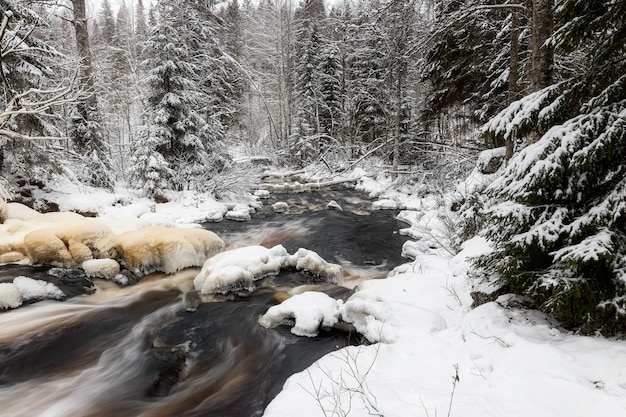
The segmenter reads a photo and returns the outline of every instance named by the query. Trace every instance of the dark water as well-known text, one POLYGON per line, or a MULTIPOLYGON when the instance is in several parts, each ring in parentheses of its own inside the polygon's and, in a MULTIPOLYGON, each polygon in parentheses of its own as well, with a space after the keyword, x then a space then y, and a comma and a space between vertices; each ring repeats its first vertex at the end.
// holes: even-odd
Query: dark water
MULTIPOLYGON (((316 338, 295 337, 285 328, 266 330, 257 325, 257 318, 274 303, 275 289, 308 283, 308 278, 294 273, 285 273, 264 282, 253 295, 202 303, 193 311, 188 310, 194 269, 171 276, 151 276, 132 287, 119 288, 109 283, 97 282, 95 294, 90 282, 78 277, 50 277, 43 268, 9 266, 0 268, 0 280, 9 280, 18 275, 50 280, 72 295, 83 294, 63 302, 42 302, 0 314, 0 416, 100 416, 259 416, 289 376, 304 369, 325 354, 358 341, 343 333, 323 332, 316 338)), ((276 200, 289 201, 293 214, 275 214, 267 206, 248 223, 226 221, 205 225, 221 235, 230 247, 258 244, 283 244, 291 253, 301 246, 313 250, 329 261, 341 263, 348 271, 348 281, 382 275, 400 262, 400 247, 405 238, 397 234, 398 224, 389 211, 364 215, 370 203, 352 191, 274 196, 276 200), (345 211, 322 210, 329 199, 337 200, 345 211), (305 209, 318 210, 304 214, 294 214, 305 209)), ((350 290, 326 285, 321 288, 337 297, 345 296, 350 290)))

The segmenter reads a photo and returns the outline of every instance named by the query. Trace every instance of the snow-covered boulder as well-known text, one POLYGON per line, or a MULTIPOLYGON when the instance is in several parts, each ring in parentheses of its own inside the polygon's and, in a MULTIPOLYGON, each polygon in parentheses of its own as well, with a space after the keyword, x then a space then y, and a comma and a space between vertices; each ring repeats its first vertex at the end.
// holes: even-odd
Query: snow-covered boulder
POLYGON ((120 273, 120 265, 116 260, 112 259, 93 259, 84 261, 81 266, 85 273, 87 277, 94 278, 112 279, 120 273))
POLYGON ((111 258, 117 255, 113 233, 109 227, 103 223, 93 220, 85 220, 77 223, 59 227, 36 230, 26 234, 23 242, 26 253, 33 263, 43 263, 65 268, 71 268, 80 265, 83 261, 96 258, 111 258))
POLYGON ((306 272, 317 277, 322 278, 326 281, 337 285, 343 281, 343 268, 339 265, 330 263, 325 260, 315 252, 301 247, 297 252, 288 258, 288 266, 297 269, 295 270, 306 272))
POLYGON ((36 300, 53 299, 61 299, 65 298, 65 294, 57 287, 53 284, 42 280, 36 280, 23 276, 19 276, 14 279, 12 283, 0 283, 0 310, 5 309, 12 309, 20 307, 23 302, 36 300))
POLYGON ((126 266, 136 274, 143 275, 158 271, 170 274, 189 267, 201 266, 207 258, 215 255, 223 250, 225 246, 223 240, 210 230, 191 228, 168 228, 156 226, 151 226, 140 229, 126 232, 118 236, 116 240, 118 250, 126 266))
POLYGON ((275 275, 285 269, 293 269, 307 273, 332 283, 340 283, 343 278, 343 269, 338 265, 327 262, 315 252, 301 248, 291 256, 281 244, 268 249, 262 246, 251 246, 239 248, 223 252, 207 260, 199 274, 194 278, 194 288, 204 294, 223 293, 240 290, 253 290, 255 281, 270 275, 275 275))
POLYGON ((65 298, 65 294, 54 284, 43 280, 37 280, 24 276, 21 276, 14 278, 13 283, 19 290, 22 301, 40 300, 47 299, 61 299, 65 298))
POLYGON ((194 278, 194 288, 204 294, 225 293, 230 291, 243 289, 250 290, 254 289, 254 281, 270 275, 277 275, 287 262, 289 255, 285 248, 280 244, 270 249, 260 246, 251 246, 238 248, 220 253, 205 262, 199 274, 194 278))
POLYGON ((19 307, 22 303, 20 292, 17 286, 12 283, 0 283, 0 309, 11 309, 19 307))
POLYGON ((330 200, 326 206, 327 211, 328 210, 333 210, 343 211, 342 207, 334 200, 330 200))
POLYGON ((250 207, 246 204, 236 204, 232 209, 228 211, 224 217, 227 219, 238 221, 249 221, 251 218, 250 211, 250 207))
POLYGON ((26 255, 24 253, 17 251, 13 251, 5 252, 3 253, 0 249, 0 264, 15 263, 20 262, 26 259, 26 255))
POLYGON ((253 195, 261 199, 265 199, 270 198, 271 194, 270 192, 271 191, 259 189, 261 190, 256 190, 253 195))
POLYGON ((289 207, 288 203, 284 202, 277 202, 272 205, 272 207, 273 211, 277 213, 283 213, 288 211, 289 207))
POLYGON ((316 337, 320 328, 330 328, 338 322, 339 308, 342 304, 342 300, 336 300, 324 293, 311 291, 296 295, 275 306, 271 307, 264 315, 259 318, 259 324, 266 328, 273 328, 279 326, 285 319, 295 319, 295 323, 290 332, 299 336, 316 337))

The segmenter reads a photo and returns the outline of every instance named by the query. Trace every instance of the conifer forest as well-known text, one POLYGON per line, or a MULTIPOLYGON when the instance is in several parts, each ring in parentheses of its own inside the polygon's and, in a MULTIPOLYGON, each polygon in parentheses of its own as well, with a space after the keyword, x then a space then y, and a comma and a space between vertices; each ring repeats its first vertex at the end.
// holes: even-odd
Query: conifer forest
POLYGON ((19 194, 24 184, 48 184, 54 176, 65 176, 81 184, 109 189, 120 183, 160 202, 169 190, 205 191, 218 196, 247 180, 238 169, 237 157, 246 154, 256 163, 299 168, 315 164, 336 172, 351 169, 364 160, 375 159, 379 170, 428 190, 451 187, 475 168, 478 152, 489 150, 500 158, 490 184, 469 191, 451 207, 459 218, 454 227, 458 243, 479 234, 492 242, 493 252, 474 259, 475 269, 484 275, 496 275, 507 291, 529 297, 538 308, 555 316, 567 328, 590 334, 623 335, 626 330, 626 0, 224 0, 0 0, 0 184, 7 202, 19 194))

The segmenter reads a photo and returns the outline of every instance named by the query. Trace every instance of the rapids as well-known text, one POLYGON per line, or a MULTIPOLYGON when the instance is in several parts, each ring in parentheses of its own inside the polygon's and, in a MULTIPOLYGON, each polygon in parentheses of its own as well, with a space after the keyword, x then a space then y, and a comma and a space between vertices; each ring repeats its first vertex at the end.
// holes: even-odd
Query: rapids
POLYGON ((274 294, 301 285, 311 285, 336 297, 347 297, 358 280, 382 277, 401 261, 398 254, 405 239, 396 232, 400 226, 394 218, 395 212, 369 212, 370 201, 351 190, 327 191, 298 194, 275 194, 249 222, 222 221, 203 225, 222 237, 230 248, 256 244, 271 246, 281 243, 291 252, 302 246, 315 251, 328 261, 341 264, 346 272, 346 287, 321 285, 298 273, 284 273, 262 282, 255 293, 200 300, 191 283, 198 269, 189 269, 173 275, 152 274, 133 286, 123 288, 106 281, 54 277, 47 274, 48 268, 10 265, 0 267, 0 281, 7 281, 19 275, 51 281, 73 298, 62 302, 45 301, 0 313, 0 416, 14 417, 227 416, 240 417, 259 416, 289 376, 306 368, 323 355, 349 344, 360 343, 358 337, 338 332, 323 332, 315 339, 295 337, 284 327, 267 331, 257 324, 257 318, 275 303, 274 294), (274 213, 269 206, 275 201, 287 201, 292 209, 286 214, 274 213), (330 199, 337 201, 343 210, 324 210, 330 199))

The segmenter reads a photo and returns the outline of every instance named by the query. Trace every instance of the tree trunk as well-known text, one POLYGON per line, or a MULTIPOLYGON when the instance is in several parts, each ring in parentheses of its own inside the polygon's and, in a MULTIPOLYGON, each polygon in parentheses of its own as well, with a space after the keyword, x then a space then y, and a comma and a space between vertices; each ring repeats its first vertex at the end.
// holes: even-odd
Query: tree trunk
MULTIPOLYGON (((518 98, 520 92, 519 79, 519 33, 520 35, 518 12, 514 7, 511 11, 511 24, 510 47, 510 63, 508 83, 508 103, 510 104, 518 98)), ((514 146, 512 139, 510 138, 505 141, 506 149, 506 162, 513 156, 514 146)), ((519 0, 512 0, 512 4, 515 5, 519 4, 519 0)))
POLYGON ((554 0, 533 0, 532 32, 531 47, 531 76, 532 90, 537 91, 552 84, 553 76, 554 52, 552 46, 545 42, 552 36, 554 27, 553 19, 554 7, 554 0))
POLYGON ((402 111, 402 90, 403 72, 402 65, 399 65, 396 83, 396 114, 394 134, 393 159, 392 175, 394 180, 397 178, 397 174, 398 170, 400 153, 399 149, 400 145, 401 125, 402 111))
MULTIPOLYGON (((87 23, 85 0, 72 0, 74 17, 73 22, 77 44, 77 49, 81 65, 79 81, 83 93, 87 95, 83 102, 78 105, 78 110, 80 117, 85 121, 91 121, 97 113, 97 101, 94 89, 94 81, 92 68, 89 38, 87 23)), ((81 137, 75 138, 77 146, 81 148, 86 145, 85 139, 81 137)))

